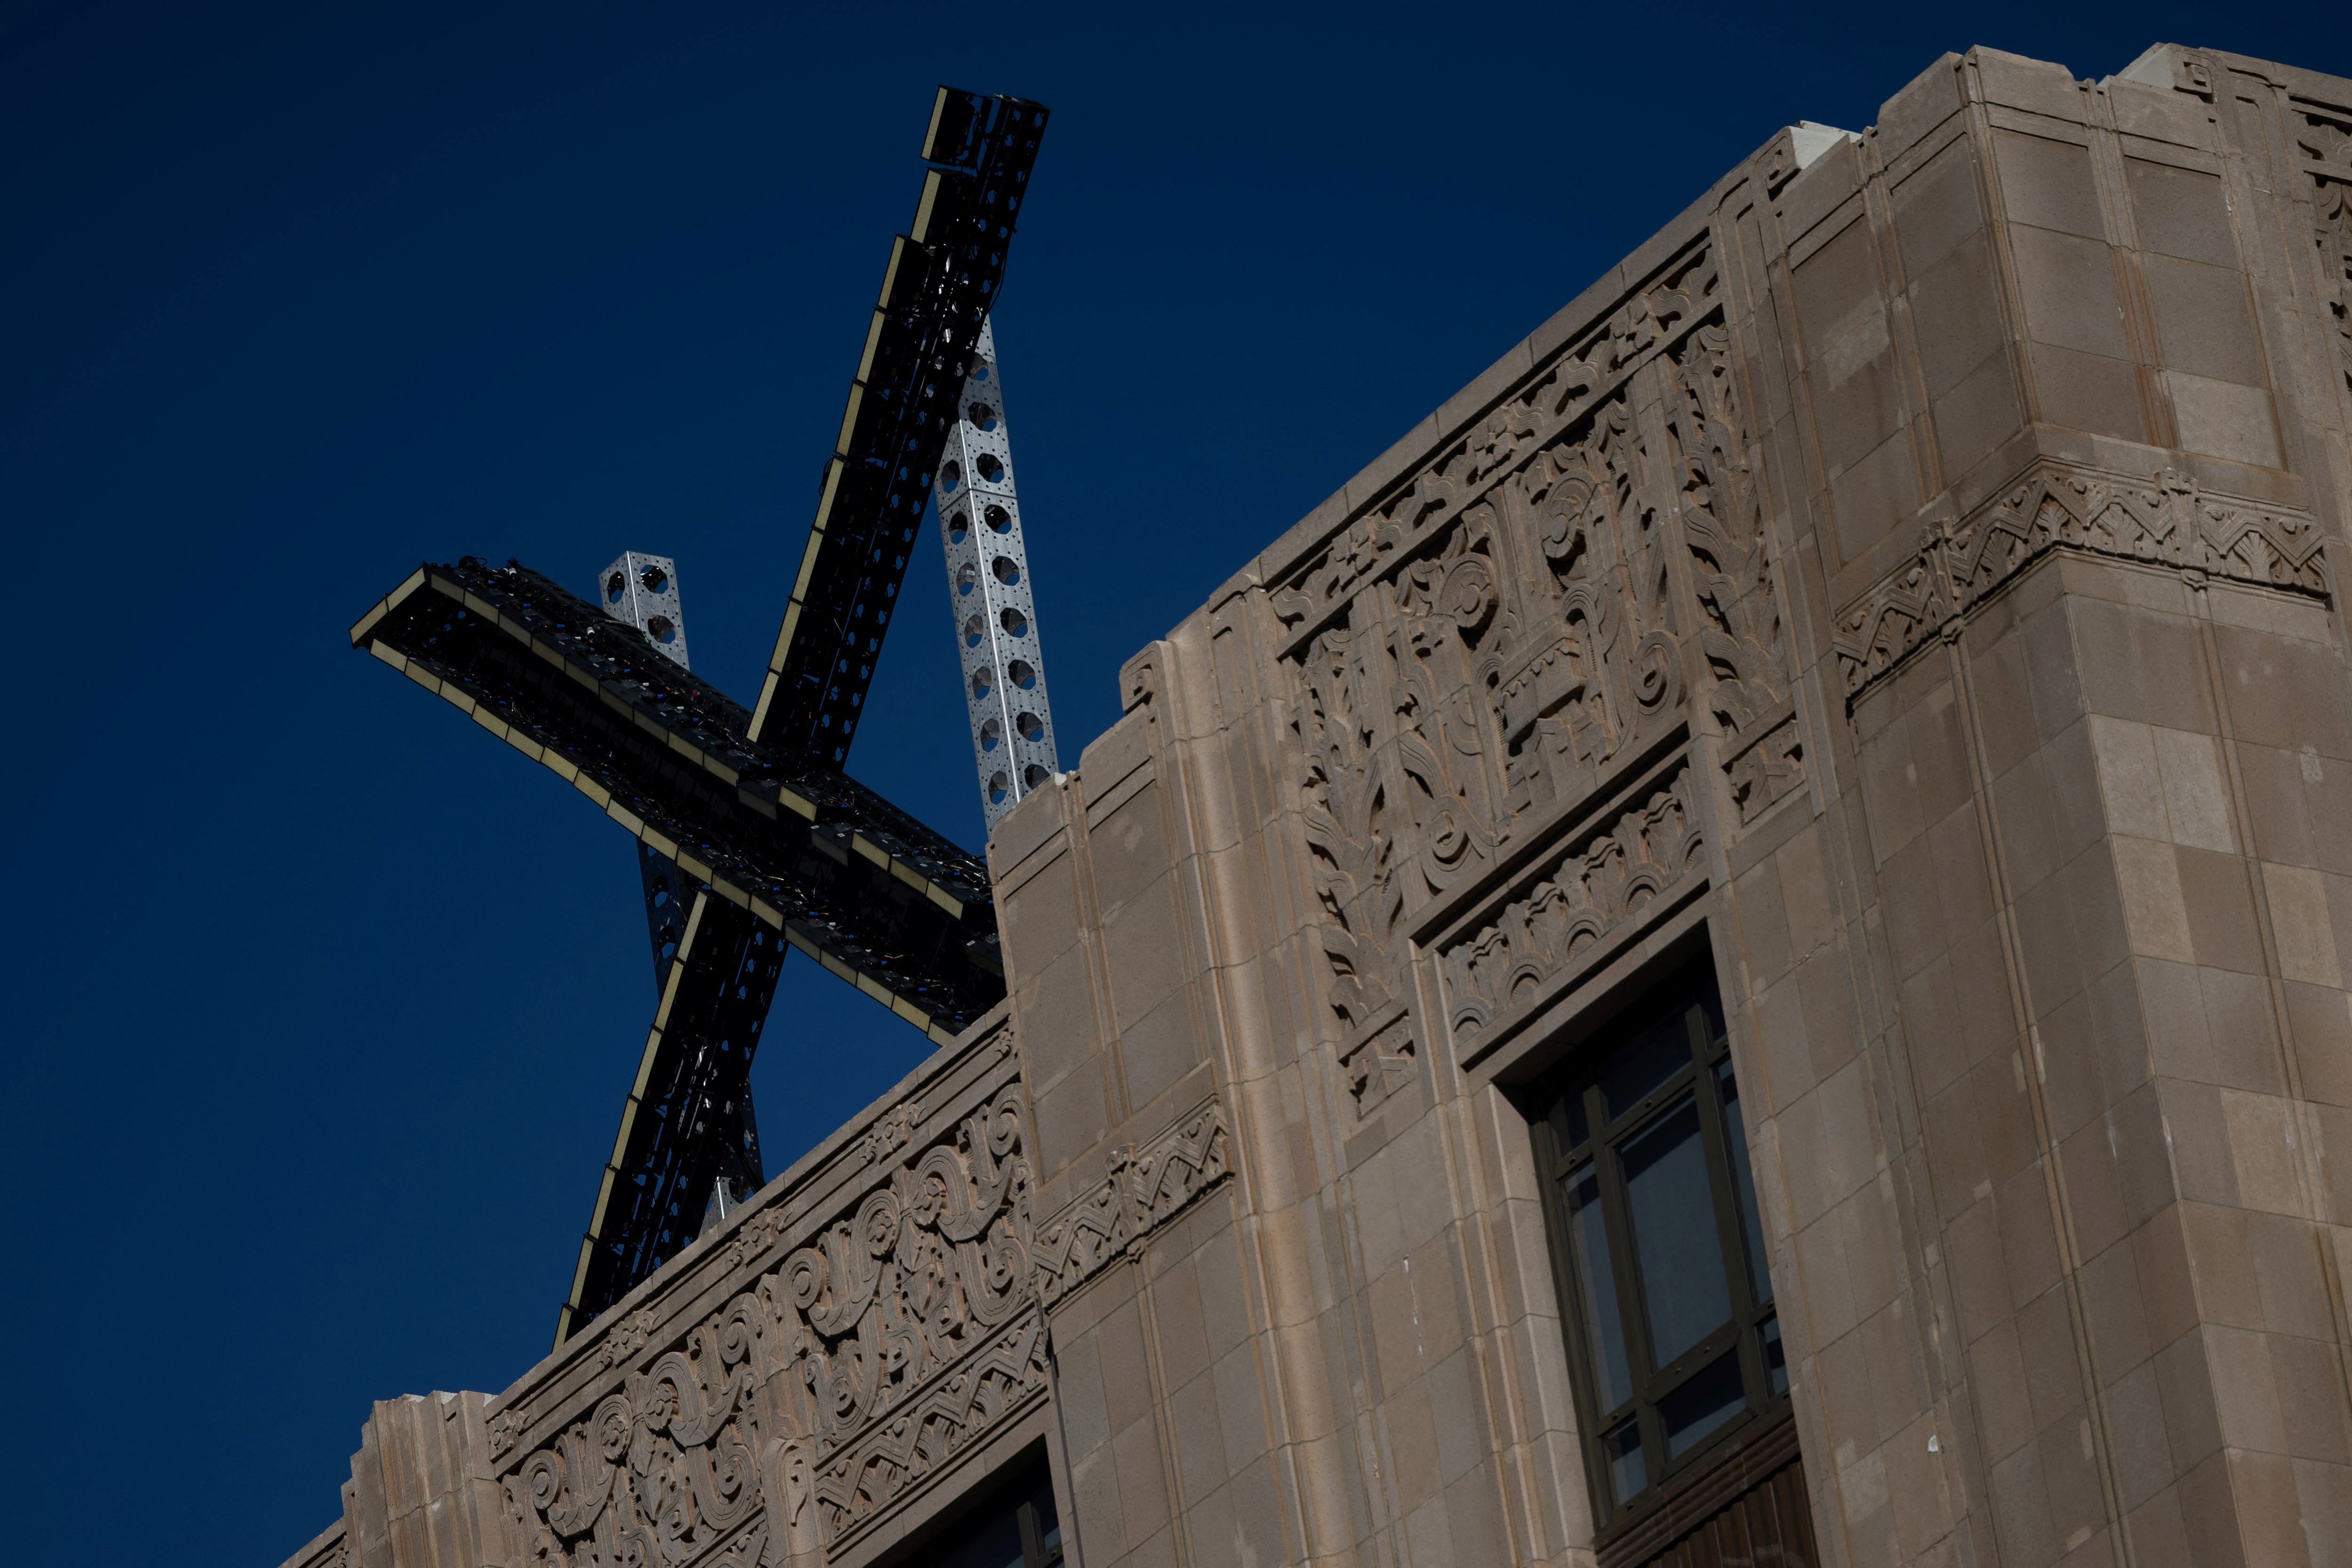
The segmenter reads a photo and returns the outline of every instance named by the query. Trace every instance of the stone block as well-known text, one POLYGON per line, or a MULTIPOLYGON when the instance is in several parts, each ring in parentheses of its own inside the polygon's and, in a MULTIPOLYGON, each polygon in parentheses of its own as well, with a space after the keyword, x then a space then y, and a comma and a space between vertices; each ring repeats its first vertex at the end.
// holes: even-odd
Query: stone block
POLYGON ((2167 372, 2163 383, 2171 401, 2182 445, 2189 449, 2256 467, 2273 468, 2283 466, 2276 417, 2267 388, 2177 371, 2167 372))
POLYGON ((2018 388, 2018 370, 2011 349, 2005 345, 1979 363, 1949 391, 1931 397, 1931 411, 1936 429, 1938 458, 1947 482, 1959 481, 1973 473, 2024 426, 2018 388))
POLYGON ((1977 67, 1984 100, 2063 120, 2080 120, 2083 116, 2084 91, 2063 66, 1983 47, 1970 49, 1968 57, 1977 67))
POLYGON ((1962 100, 1958 84, 1960 62, 1958 56, 1948 53, 1881 106, 1877 126, 1882 157, 1892 162, 1923 141, 1960 110, 1962 100))

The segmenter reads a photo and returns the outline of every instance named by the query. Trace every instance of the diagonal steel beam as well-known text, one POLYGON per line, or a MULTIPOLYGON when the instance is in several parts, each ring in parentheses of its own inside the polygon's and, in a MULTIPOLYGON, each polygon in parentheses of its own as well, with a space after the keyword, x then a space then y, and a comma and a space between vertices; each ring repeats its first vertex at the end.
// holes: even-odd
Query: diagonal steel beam
POLYGON ((941 87, 921 153, 929 167, 909 232, 896 238, 835 446, 823 474, 816 514, 747 736, 842 766, 924 513, 960 390, 1001 285, 1014 225, 1048 115, 1042 105, 941 87))
POLYGON ((641 637, 545 578, 516 565, 496 569, 470 558, 456 565, 425 565, 352 627, 352 641, 437 694, 557 774, 688 876, 945 1044, 1003 994, 992 892, 984 863, 844 774, 749 741, 742 709, 650 649, 641 637))

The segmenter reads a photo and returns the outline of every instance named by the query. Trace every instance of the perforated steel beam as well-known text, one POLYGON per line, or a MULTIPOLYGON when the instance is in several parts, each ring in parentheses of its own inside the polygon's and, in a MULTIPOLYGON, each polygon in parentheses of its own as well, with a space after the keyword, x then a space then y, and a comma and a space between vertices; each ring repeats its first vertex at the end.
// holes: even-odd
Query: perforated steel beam
POLYGON ((656 649, 684 668, 690 668, 680 589, 674 559, 628 551, 607 566, 598 578, 601 606, 611 617, 639 629, 656 649))
POLYGON ((948 433, 934 488, 975 762, 987 824, 991 831, 1021 798, 1059 772, 1031 577, 1015 486, 1002 378, 991 323, 984 322, 961 388, 955 422, 948 433))

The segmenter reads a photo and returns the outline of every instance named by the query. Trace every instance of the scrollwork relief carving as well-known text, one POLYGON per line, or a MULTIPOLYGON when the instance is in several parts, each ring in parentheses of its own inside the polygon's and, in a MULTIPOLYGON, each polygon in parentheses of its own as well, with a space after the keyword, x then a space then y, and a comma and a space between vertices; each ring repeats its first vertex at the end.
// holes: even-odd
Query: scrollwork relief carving
MULTIPOLYGON (((908 1153, 874 1169, 855 1202, 714 1312, 659 1342, 666 1325, 651 1307, 613 1325, 597 1351, 601 1365, 634 1368, 586 1414, 507 1469, 502 1482, 517 1562, 577 1568, 780 1562, 847 1540, 978 1436, 1045 1391, 1042 1320, 1030 1287, 1031 1173, 1023 1146, 1019 1089, 1008 1086, 961 1119, 942 1140, 917 1148, 914 1101, 877 1130, 866 1152, 908 1153)), ((759 1260, 782 1239, 782 1218, 762 1212, 739 1229, 727 1257, 735 1267, 759 1260)))
POLYGON ((1837 615, 1832 643, 1850 701, 1958 617, 1996 593, 2047 553, 2061 549, 2204 573, 2209 576, 2319 598, 2330 595, 2320 531, 2314 519, 2286 509, 2202 492, 2194 480, 2167 468, 2150 479, 2136 479, 2042 463, 1968 518, 1925 527, 1917 553, 1837 615))
POLYGON ((1580 832, 1485 923, 1440 949, 1454 1038, 1466 1047, 1543 991, 1547 982, 1606 937, 1638 918, 1654 901, 1698 869, 1704 844, 1691 795, 1691 769, 1686 763, 1605 821, 1580 832))

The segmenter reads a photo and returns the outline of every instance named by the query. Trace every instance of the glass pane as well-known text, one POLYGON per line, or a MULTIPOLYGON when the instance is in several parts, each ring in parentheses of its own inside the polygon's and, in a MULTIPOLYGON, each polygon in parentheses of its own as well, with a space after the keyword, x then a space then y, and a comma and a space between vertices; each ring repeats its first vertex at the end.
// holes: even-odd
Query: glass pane
POLYGON ((1710 974, 1701 988, 1698 1002, 1705 1015, 1706 1041, 1710 1047, 1720 1046, 1727 1035, 1721 1002, 1710 974))
POLYGON ((1748 1271, 1754 1299, 1759 1304, 1772 1300, 1772 1289, 1756 1192, 1738 1100, 1738 1089, 1728 1058, 1716 1069, 1720 1089, 1727 1152, 1740 1204, 1748 1271))
POLYGON ((1686 1095, 1661 1121, 1621 1146, 1628 1204, 1655 1366, 1664 1367, 1727 1321, 1731 1312, 1696 1102, 1686 1095))
POLYGON ((1010 1508, 976 1521, 942 1546, 940 1554, 931 1560, 936 1568, 1024 1568, 1024 1557, 1014 1510, 1010 1508))
POLYGON ((1061 1541, 1051 1479, 1049 1474, 1043 1479, 1033 1493, 1030 1501, 1042 1559, 1046 1563, 1059 1562, 1061 1557, 1061 1541))
POLYGON ((1603 1436, 1602 1446, 1616 1501, 1622 1503, 1646 1487, 1646 1470, 1636 1422, 1629 1420, 1603 1436))
POLYGON ((1612 1119, 1623 1114, 1691 1062, 1691 1045, 1684 1011, 1679 1008, 1648 1026, 1608 1059, 1598 1073, 1607 1114, 1612 1119))
POLYGON ((1633 1393, 1594 1168, 1589 1164, 1562 1181, 1569 1207, 1574 1270, 1582 1292, 1585 1324, 1591 1349, 1598 1407, 1604 1414, 1622 1404, 1633 1393))
POLYGON ((1789 1377, 1785 1362, 1785 1352, 1776 1315, 1765 1320, 1760 1326, 1763 1357, 1769 1390, 1776 1397, 1788 1392, 1789 1377))
POLYGON ((1727 1353, 1702 1369, 1657 1403, 1661 1421, 1664 1428, 1668 1458, 1675 1458, 1745 1410, 1745 1400, 1736 1352, 1727 1353))
POLYGON ((1559 1153, 1566 1155, 1581 1147, 1588 1137, 1583 1089, 1579 1089, 1564 1095, 1553 1106, 1549 1119, 1559 1153))

